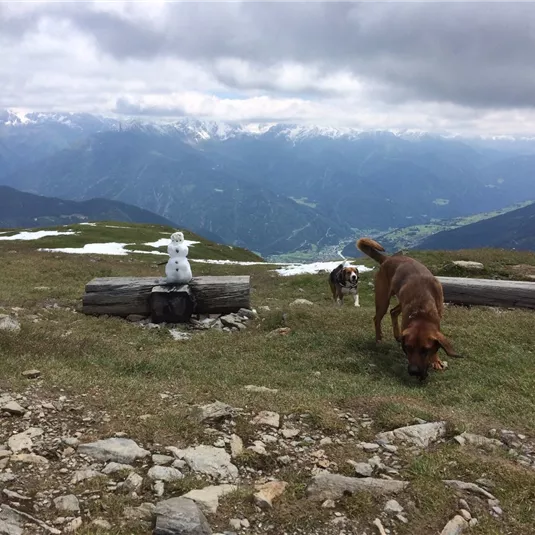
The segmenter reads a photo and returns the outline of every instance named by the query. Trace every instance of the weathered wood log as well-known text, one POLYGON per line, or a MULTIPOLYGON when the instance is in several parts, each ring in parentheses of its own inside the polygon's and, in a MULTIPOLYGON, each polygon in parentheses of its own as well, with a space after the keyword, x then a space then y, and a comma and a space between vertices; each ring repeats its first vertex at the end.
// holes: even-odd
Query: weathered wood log
POLYGON ((193 313, 195 306, 195 301, 191 291, 188 285, 159 285, 152 289, 150 302, 151 310, 151 320, 155 323, 184 323, 189 322, 193 313))
POLYGON ((477 305, 503 307, 514 307, 535 309, 535 283, 517 281, 482 279, 447 277, 437 277, 443 286, 444 298, 446 302, 454 304, 465 305, 477 305))
MULTIPOLYGON (((147 316, 151 315, 151 295, 154 287, 165 284, 163 279, 151 277, 110 277, 94 279, 87 284, 82 301, 82 311, 87 314, 101 315, 106 314, 125 317, 131 314, 147 316)), ((188 285, 195 303, 194 312, 202 314, 235 312, 242 308, 250 308, 250 276, 204 276, 194 278, 188 285)))

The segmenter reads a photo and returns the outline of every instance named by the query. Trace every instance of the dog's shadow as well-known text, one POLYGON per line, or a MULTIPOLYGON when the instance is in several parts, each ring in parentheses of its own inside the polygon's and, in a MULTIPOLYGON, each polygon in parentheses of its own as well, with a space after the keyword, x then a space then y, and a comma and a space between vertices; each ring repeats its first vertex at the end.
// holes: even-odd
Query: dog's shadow
POLYGON ((412 388, 420 387, 423 383, 409 376, 407 372, 407 360, 401 349, 400 344, 393 340, 382 341, 379 345, 374 340, 354 338, 347 341, 347 353, 354 355, 354 358, 337 363, 337 368, 346 373, 355 374, 362 374, 364 371, 375 379, 382 380, 386 377, 392 378, 403 385, 412 388))

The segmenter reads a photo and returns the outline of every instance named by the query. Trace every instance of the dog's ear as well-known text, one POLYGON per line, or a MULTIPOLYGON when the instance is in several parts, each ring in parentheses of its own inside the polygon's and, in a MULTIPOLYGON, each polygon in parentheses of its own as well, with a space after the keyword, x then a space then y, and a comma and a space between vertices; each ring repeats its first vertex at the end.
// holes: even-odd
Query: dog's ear
POLYGON ((447 355, 451 357, 458 358, 462 358, 462 355, 458 354, 453 348, 450 341, 439 331, 436 332, 435 338, 447 355))

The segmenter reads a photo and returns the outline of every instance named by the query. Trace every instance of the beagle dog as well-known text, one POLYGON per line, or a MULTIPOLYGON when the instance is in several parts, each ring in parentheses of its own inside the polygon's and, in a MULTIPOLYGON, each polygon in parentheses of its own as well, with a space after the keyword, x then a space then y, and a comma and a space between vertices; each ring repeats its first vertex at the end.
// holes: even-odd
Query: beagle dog
POLYGON ((342 307, 344 295, 351 294, 354 296, 354 307, 360 307, 359 300, 358 286, 359 278, 359 273, 356 267, 348 265, 348 263, 344 262, 334 269, 329 276, 329 283, 332 293, 334 303, 342 307))

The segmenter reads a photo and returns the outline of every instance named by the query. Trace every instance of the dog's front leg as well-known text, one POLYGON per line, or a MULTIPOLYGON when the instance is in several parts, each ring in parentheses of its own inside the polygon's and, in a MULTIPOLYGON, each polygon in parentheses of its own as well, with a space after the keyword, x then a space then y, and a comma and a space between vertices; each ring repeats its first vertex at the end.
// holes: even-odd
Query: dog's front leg
POLYGON ((357 291, 354 296, 354 306, 356 307, 360 307, 359 299, 359 295, 358 291, 357 291))

